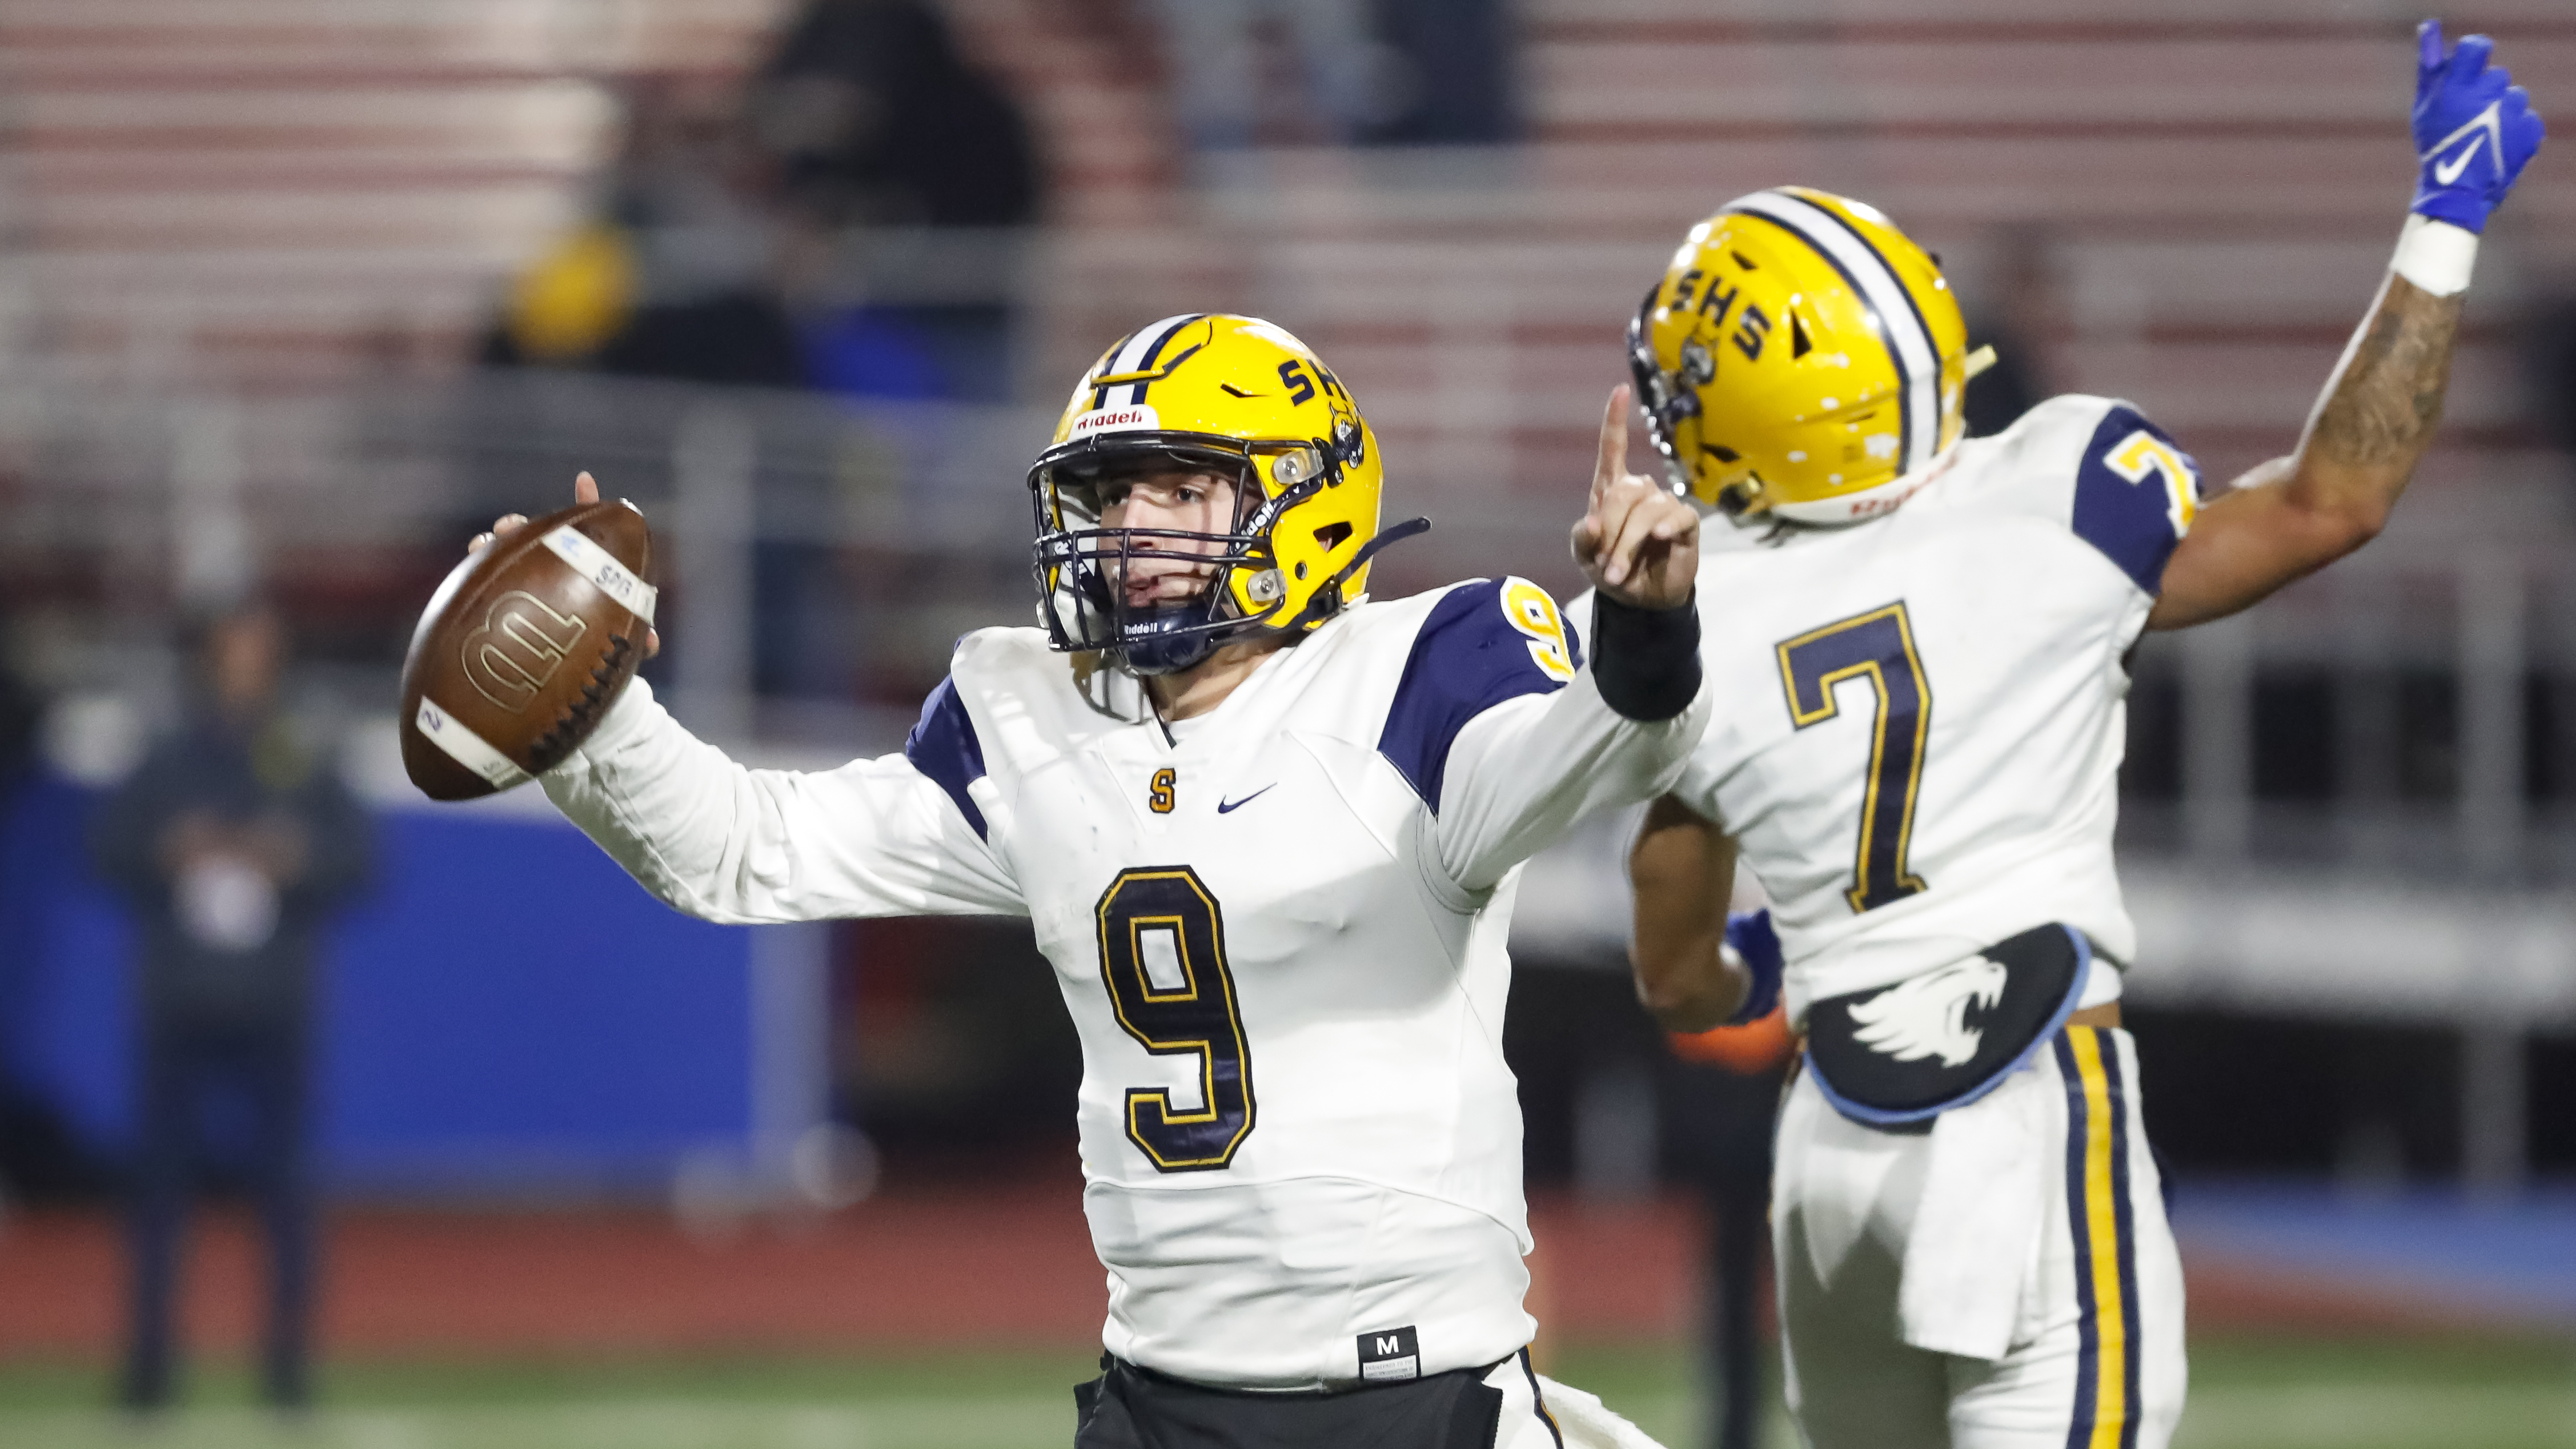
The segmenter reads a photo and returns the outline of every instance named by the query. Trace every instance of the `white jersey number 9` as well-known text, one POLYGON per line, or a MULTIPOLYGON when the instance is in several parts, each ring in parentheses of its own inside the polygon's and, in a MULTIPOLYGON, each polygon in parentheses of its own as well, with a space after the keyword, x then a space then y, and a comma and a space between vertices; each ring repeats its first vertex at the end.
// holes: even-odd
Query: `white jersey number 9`
POLYGON ((1253 1129, 1255 1112, 1249 1048, 1224 950, 1224 930, 1218 904, 1189 866, 1126 869, 1105 891, 1096 908, 1103 976, 1116 1018, 1127 1034, 1154 1055, 1195 1055, 1199 1071, 1199 1107, 1178 1109, 1168 1088, 1133 1088, 1126 1094, 1126 1135, 1161 1172, 1225 1169, 1253 1129))

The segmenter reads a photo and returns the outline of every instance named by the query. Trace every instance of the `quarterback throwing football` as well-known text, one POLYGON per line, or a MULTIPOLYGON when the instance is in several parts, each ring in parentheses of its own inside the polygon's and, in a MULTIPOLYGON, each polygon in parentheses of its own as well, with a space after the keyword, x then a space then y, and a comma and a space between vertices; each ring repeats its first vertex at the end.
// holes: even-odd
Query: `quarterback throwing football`
POLYGON ((1699 598, 1725 625, 1702 644, 1719 710, 1679 787, 1655 803, 1633 850, 1634 963, 1642 999, 1668 1027, 1691 1031, 1767 1013, 1782 985, 1806 1052, 1780 1117, 1773 1219, 1791 1403, 1815 1449, 2134 1449, 2168 1442, 2185 1396, 2182 1277, 2141 1123, 2138 1058, 2118 1019, 2121 976, 2137 947, 2111 859, 2127 655, 2142 630, 2180 628, 2231 614, 2368 541, 2380 528, 2434 434, 2478 233, 2540 141, 2542 125, 2478 36, 2449 53, 2427 23, 2413 120, 2422 177, 2386 283, 2315 408, 2297 449, 2207 497, 2192 457, 2128 403, 2075 395, 2044 402, 1998 437, 1961 441, 1960 393, 1976 358, 1937 262, 1866 205, 1798 187, 1745 195, 1694 228, 1630 333, 1641 397, 1678 485, 1744 526, 1716 531, 1699 598), (1770 895, 1769 922, 1724 914, 1739 857, 1770 895))
POLYGON ((1705 721, 1694 605, 1698 516, 1685 502, 1622 469, 1627 390, 1614 394, 1591 500, 1572 542, 1600 600, 1588 650, 1539 587, 1506 577, 1385 603, 1364 598, 1370 556, 1408 529, 1380 531, 1382 460, 1373 434, 1337 377, 1297 338, 1258 318, 1191 314, 1158 321, 1114 345, 1083 378, 1029 479, 1041 628, 989 628, 963 638, 902 753, 814 775, 745 769, 683 730, 638 681, 543 787, 557 804, 655 895, 690 914, 730 923, 944 912, 1026 915, 1058 978, 1086 1063, 1078 1101, 1086 1212, 1108 1282, 1104 1376, 1080 1392, 1084 1448, 1325 1443, 1551 1449, 1589 1396, 1545 1393, 1528 1363, 1521 1115, 1500 1044, 1509 979, 1505 940, 1520 863, 1582 813, 1671 789, 1705 721))

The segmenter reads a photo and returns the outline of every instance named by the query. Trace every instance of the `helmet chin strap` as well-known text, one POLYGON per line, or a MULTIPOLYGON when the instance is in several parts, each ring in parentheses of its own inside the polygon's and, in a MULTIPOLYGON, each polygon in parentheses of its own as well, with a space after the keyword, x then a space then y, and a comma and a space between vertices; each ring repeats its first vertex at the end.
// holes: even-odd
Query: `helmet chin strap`
MULTIPOLYGON (((1213 580, 1202 598, 1155 611, 1145 619, 1149 631, 1140 636, 1121 628, 1120 655, 1129 672, 1143 677, 1183 672, 1201 663, 1232 638, 1205 631, 1193 631, 1188 626, 1206 622, 1220 594, 1213 580), (1169 619, 1174 626, 1168 634, 1150 631, 1157 614, 1169 619), (1207 613, 1195 606, 1205 601, 1207 613)), ((1342 606, 1341 585, 1388 545, 1431 531, 1429 519, 1418 517, 1385 529, 1361 547, 1350 561, 1316 588, 1302 612, 1272 629, 1291 636, 1338 613, 1342 606)))
MULTIPOLYGON (((1119 653, 1129 671, 1140 676, 1157 676, 1185 671, 1204 661, 1218 647, 1219 639, 1211 632, 1191 631, 1190 626, 1207 622, 1208 610, 1201 608, 1202 600, 1193 600, 1151 610, 1142 621, 1148 630, 1140 636, 1123 626, 1120 631, 1119 653), (1154 625, 1169 622, 1168 632, 1156 632, 1154 625)), ((1207 592, 1215 592, 1212 581, 1207 592)))
POLYGON ((1866 521, 1894 511, 1916 492, 1942 475, 1954 464, 1960 451, 1956 443, 1919 469, 1870 488, 1834 498, 1773 505, 1760 516, 1815 527, 1839 527, 1866 521))
POLYGON ((1328 618, 1343 606, 1339 586, 1368 563, 1375 554, 1394 543, 1430 531, 1432 526, 1428 517, 1417 517, 1383 530, 1361 547, 1351 560, 1314 591, 1301 613, 1280 627, 1286 631, 1295 632, 1328 618))

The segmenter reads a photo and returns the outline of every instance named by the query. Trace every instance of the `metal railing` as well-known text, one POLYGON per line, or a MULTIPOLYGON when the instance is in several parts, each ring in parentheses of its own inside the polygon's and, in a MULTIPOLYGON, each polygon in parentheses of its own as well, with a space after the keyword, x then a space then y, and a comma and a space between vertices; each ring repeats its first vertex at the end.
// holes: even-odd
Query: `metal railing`
MULTIPOLYGON (((894 746, 914 690, 936 678, 958 633, 1028 619, 1026 467, 1053 425, 1045 410, 840 400, 530 371, 470 377, 451 387, 272 401, 173 398, 27 383, 0 404, 0 566, 18 603, 93 622, 57 634, 49 681, 79 698, 167 687, 167 658, 137 646, 183 593, 362 560, 415 561, 383 589, 385 661, 339 671, 351 714, 391 709, 395 648, 426 584, 492 514, 553 507, 582 467, 655 519, 670 648, 661 682, 684 719, 710 737, 780 759, 831 761, 894 746), (822 668, 823 690, 772 689, 781 632, 822 668)), ((2122 856, 2143 946, 2129 988, 2139 1003, 2453 1023, 2464 1035, 2463 1126, 2472 1178, 2501 1186, 2520 1178, 2522 1149, 2523 1033, 2576 1018, 2576 665, 2576 549, 2539 513, 2468 491, 2411 513, 2383 541, 2238 619, 2144 641, 2135 657, 2122 856)), ((1515 939, 1531 955, 1616 965, 1625 942, 1618 822, 1598 822, 1532 865, 1515 939)), ((1482 507, 1432 569, 1494 573, 1562 547, 1556 500, 1499 499, 1433 482, 1405 501, 1482 507)))

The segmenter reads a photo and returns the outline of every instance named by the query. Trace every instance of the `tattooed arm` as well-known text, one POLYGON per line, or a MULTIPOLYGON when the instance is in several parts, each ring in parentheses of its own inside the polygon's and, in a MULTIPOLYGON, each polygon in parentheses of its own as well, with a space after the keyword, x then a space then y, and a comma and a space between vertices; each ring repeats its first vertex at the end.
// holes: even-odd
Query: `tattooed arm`
POLYGON ((2162 592, 2146 624, 2149 629, 2184 628, 2243 610, 2279 588, 2362 546, 2379 532, 2426 450, 2440 419, 2463 296, 2433 296, 2392 271, 2370 315, 2356 334, 2312 415, 2295 454, 2255 466, 2201 513, 2166 565, 2162 592))
POLYGON ((2439 22, 2427 20, 2417 29, 2418 73, 2411 123, 2421 174, 2388 281, 2327 386, 2294 455, 2257 466, 2202 512, 2168 561, 2148 628, 2175 629, 2227 616, 2362 545, 2381 530, 2439 423, 2460 311, 2482 229, 2545 137, 2545 127, 2505 68, 2492 63, 2493 42, 2473 35, 2447 47, 2439 22))

